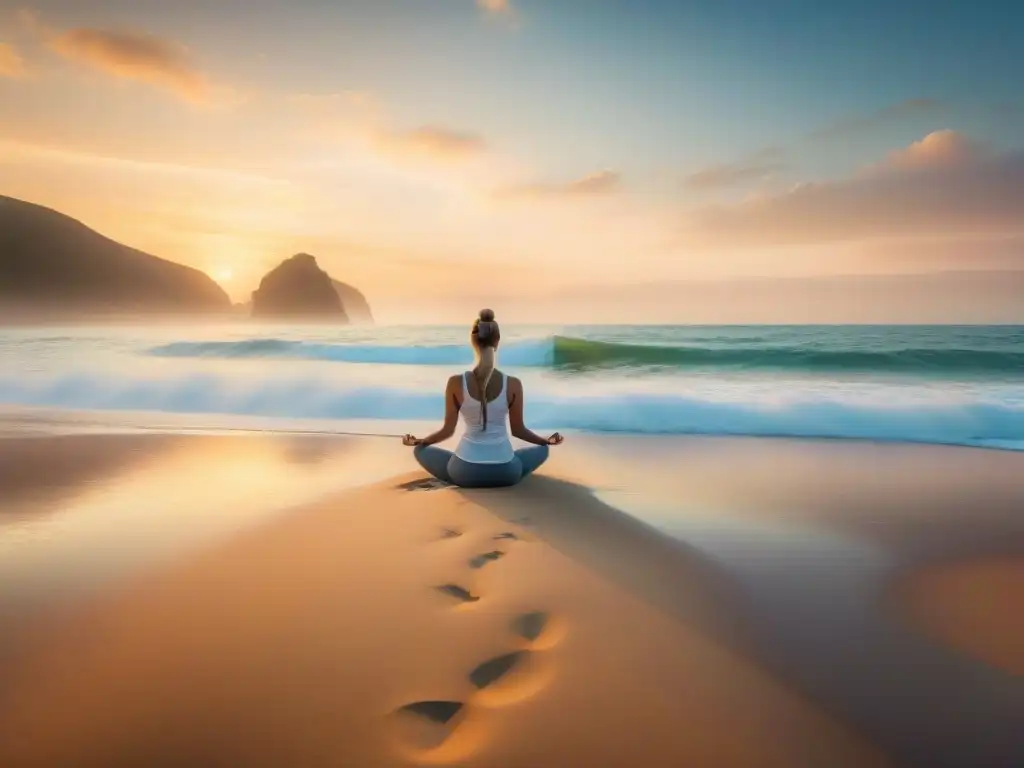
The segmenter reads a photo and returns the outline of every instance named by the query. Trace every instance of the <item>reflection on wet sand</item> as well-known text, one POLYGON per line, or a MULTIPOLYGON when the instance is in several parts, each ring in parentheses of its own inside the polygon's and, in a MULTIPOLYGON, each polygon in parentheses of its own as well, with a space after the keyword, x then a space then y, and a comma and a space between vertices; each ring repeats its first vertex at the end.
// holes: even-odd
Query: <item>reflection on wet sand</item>
POLYGON ((895 596, 905 606, 908 618, 940 641, 947 643, 996 668, 1024 679, 1024 556, 1010 557, 993 556, 989 558, 954 562, 923 569, 908 575, 904 581, 896 585, 895 596))
POLYGON ((722 441, 712 441, 706 450, 662 474, 659 492, 605 491, 599 496, 679 539, 734 579, 740 599, 731 605, 753 640, 750 652, 825 708, 841 716, 905 764, 933 767, 1024 766, 1024 734, 1019 713, 1024 712, 1024 679, 1008 675, 991 663, 997 658, 1010 665, 1006 646, 1022 634, 1010 606, 1018 604, 1021 575, 1005 563, 1020 563, 1024 552, 1024 481, 1024 455, 964 449, 771 441, 772 454, 756 451, 765 441, 736 441, 727 472, 722 441), (986 563, 952 571, 939 565, 950 559, 986 563))
POLYGON ((102 438, 90 435, 41 436, 30 439, 0 436, 0 440, 17 441, 0 444, 0 486, 3 498, 0 514, 9 517, 50 511, 67 498, 88 490, 92 486, 114 478, 145 462, 156 458, 175 443, 177 439, 167 436, 131 436, 102 438))
POLYGON ((353 444, 339 438, 259 438, 226 436, 194 437, 154 435, 74 435, 0 438, 0 466, 7 486, 0 490, 7 513, 0 520, 0 655, 25 633, 26 618, 77 601, 106 585, 115 585, 135 571, 155 567, 340 488, 373 480, 375 467, 383 465, 371 450, 353 455, 353 444))

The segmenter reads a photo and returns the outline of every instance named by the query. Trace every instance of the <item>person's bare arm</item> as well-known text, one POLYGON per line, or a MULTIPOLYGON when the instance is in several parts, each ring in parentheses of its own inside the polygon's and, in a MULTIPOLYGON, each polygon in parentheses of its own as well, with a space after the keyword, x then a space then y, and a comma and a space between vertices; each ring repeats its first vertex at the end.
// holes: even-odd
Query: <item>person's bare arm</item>
POLYGON ((461 383, 461 376, 452 376, 446 385, 445 398, 445 414, 443 426, 437 431, 423 439, 418 439, 410 435, 406 435, 403 441, 407 446, 430 446, 444 441, 453 436, 457 424, 459 409, 459 404, 457 396, 461 383))
POLYGON ((556 433, 547 439, 529 430, 524 423, 524 398, 522 382, 518 379, 510 376, 509 381, 509 417, 511 434, 516 438, 535 445, 560 445, 563 441, 562 435, 556 433))

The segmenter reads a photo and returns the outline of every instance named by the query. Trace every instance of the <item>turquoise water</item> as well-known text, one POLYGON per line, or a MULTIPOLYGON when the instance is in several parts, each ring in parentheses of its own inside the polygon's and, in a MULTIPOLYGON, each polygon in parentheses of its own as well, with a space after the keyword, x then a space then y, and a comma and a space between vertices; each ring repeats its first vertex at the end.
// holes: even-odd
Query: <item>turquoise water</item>
MULTIPOLYGON (((527 418, 536 427, 602 432, 759 435, 892 440, 1024 448, 1024 327, 853 327, 706 327, 581 326, 505 328, 499 363, 527 385, 527 418)), ((341 329, 322 326, 271 326, 240 323, 211 326, 20 328, 0 331, 0 404, 321 420, 366 419, 393 423, 440 418, 445 378, 472 364, 464 327, 394 327, 341 329)))

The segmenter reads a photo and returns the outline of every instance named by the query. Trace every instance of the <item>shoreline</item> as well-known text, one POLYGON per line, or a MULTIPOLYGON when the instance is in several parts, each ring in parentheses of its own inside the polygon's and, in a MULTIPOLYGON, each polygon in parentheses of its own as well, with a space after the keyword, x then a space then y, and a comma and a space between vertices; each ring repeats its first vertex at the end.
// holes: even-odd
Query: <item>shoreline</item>
POLYGON ((67 764, 41 750, 52 742, 111 765, 128 756, 168 754, 172 766, 202 758, 259 764, 354 759, 362 765, 462 764, 467 765, 605 764, 694 765, 1020 765, 1024 747, 1013 717, 1024 705, 1024 682, 1006 648, 1019 626, 991 620, 1023 596, 1008 571, 986 566, 1000 557, 1024 557, 1024 455, 961 448, 729 438, 572 438, 533 479, 508 491, 459 491, 423 481, 406 448, 386 440, 278 435, 94 435, 26 437, 8 433, 0 443, 0 479, 21 478, 22 517, 0 517, 0 546, 20 556, 0 558, 0 585, 0 629, 9 630, 27 614, 38 619, 0 644, 0 664, 20 674, 0 691, 0 733, 48 733, 37 742, 0 742, 0 751, 39 765, 67 764), (999 596, 982 616, 965 609, 979 583, 999 596), (448 722, 430 719, 452 708, 401 708, 429 700, 461 704, 448 722), (88 704, 97 690, 108 691, 101 714, 88 704), (940 575, 960 563, 971 572, 964 579, 940 575), (480 688, 465 675, 488 676, 511 667, 480 688), (518 621, 542 625, 522 634, 508 628, 518 621), (263 735, 261 753, 248 733, 263 735))
MULTIPOLYGON (((392 420, 348 418, 334 419, 195 412, 159 411, 131 409, 82 409, 0 404, 0 439, 6 434, 34 431, 41 434, 119 434, 130 433, 164 435, 236 435, 296 437, 337 437, 399 438, 410 431, 431 432, 437 427, 437 420, 396 419, 392 420)), ((785 443, 933 449, 946 449, 1024 454, 1024 442, 991 440, 983 444, 896 439, 792 435, 786 434, 753 434, 604 431, 550 428, 591 444, 616 441, 665 441, 680 444, 728 442, 733 443, 785 443)))

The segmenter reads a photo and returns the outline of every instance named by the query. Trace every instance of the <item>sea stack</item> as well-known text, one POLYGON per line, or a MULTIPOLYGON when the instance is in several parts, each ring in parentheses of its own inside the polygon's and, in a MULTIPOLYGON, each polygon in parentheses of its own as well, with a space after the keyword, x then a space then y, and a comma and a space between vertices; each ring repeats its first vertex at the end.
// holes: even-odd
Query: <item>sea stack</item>
POLYGON ((329 275, 321 269, 312 254, 300 253, 286 260, 265 276, 252 296, 252 316, 258 318, 300 318, 332 320, 341 323, 348 323, 349 319, 343 306, 342 301, 329 275))

